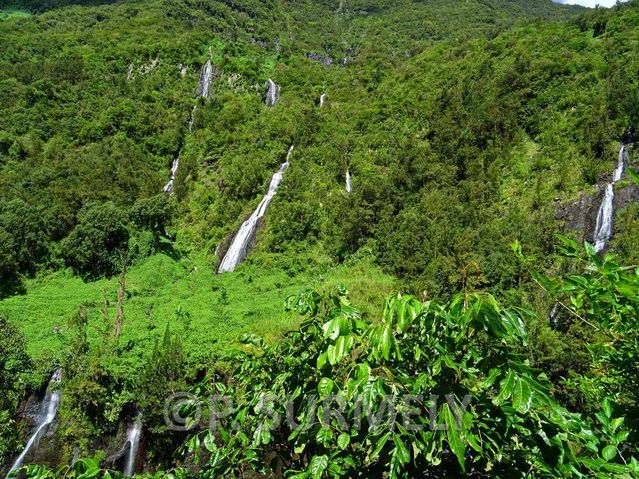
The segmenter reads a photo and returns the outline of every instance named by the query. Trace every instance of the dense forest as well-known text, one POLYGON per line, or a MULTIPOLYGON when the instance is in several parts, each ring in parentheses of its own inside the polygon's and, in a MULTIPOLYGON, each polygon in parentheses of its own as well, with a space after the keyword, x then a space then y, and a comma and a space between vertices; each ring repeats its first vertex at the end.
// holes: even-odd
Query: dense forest
POLYGON ((360 478, 465 477, 639 477, 639 362, 639 187, 634 146, 639 117, 639 0, 590 10, 541 0, 15 0, 0 8, 0 358, 0 472, 35 478, 99 476, 360 478))

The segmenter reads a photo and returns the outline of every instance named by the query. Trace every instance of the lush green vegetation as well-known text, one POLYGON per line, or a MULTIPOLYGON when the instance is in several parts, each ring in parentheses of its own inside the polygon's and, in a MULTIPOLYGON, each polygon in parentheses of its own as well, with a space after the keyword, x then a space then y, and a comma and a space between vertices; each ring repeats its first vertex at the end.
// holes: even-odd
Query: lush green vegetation
MULTIPOLYGON (((194 388, 202 403, 194 396, 180 408, 186 418, 193 411, 194 424, 216 425, 190 437, 182 453, 193 454, 204 477, 246 477, 252 471, 267 475, 279 471, 297 479, 332 477, 411 477, 426 472, 438 477, 471 475, 475 477, 638 477, 639 463, 635 440, 639 431, 636 416, 638 393, 636 369, 639 269, 618 266, 614 254, 599 258, 588 243, 584 249, 572 240, 564 239, 560 254, 587 273, 550 278, 529 270, 541 287, 557 295, 568 317, 565 324, 580 324, 591 329, 590 355, 584 373, 573 377, 588 400, 578 413, 559 405, 546 373, 532 364, 525 351, 537 341, 528 332, 539 320, 531 310, 517 307, 505 309, 490 295, 462 294, 445 303, 435 301, 421 302, 412 296, 391 296, 385 303, 381 318, 367 319, 351 304, 346 291, 339 288, 323 295, 313 291, 287 299, 288 307, 307 317, 299 328, 271 347, 257 341, 258 351, 231 356, 194 388), (235 403, 210 403, 229 398, 235 403), (199 422, 203 407, 209 413, 199 422)), ((154 364, 144 377, 154 378, 154 367, 162 368, 164 385, 182 368, 180 346, 166 334, 162 347, 153 351, 154 364)), ((83 460, 54 474, 41 467, 29 467, 28 477, 97 477, 104 473, 96 460, 83 460)), ((512 249, 526 267, 537 263, 537 258, 524 256, 517 242, 512 249)), ((155 477, 189 477, 189 471, 179 468, 155 477)))
MULTIPOLYGON (((553 258, 558 209, 583 195, 594 194, 613 169, 619 140, 628 126, 639 123, 639 1, 589 12, 543 0, 262 1, 154 0, 107 2, 27 0, 14 5, 34 14, 26 19, 0 15, 0 276, 0 312, 12 365, 0 378, 10 393, 0 405, 0 418, 14 417, 21 398, 38 388, 55 365, 64 369, 60 415, 61 459, 68 462, 75 452, 94 457, 61 474, 97 474, 113 446, 95 438, 112 438, 133 411, 144 410, 148 458, 155 469, 178 465, 174 452, 189 436, 166 428, 161 408, 168 391, 191 389, 209 393, 212 379, 242 398, 277 378, 278 395, 297 394, 301 405, 312 391, 366 393, 434 390, 478 399, 461 431, 417 435, 404 431, 351 432, 328 427, 298 433, 282 430, 266 435, 251 410, 257 397, 240 404, 241 435, 190 438, 188 464, 203 446, 201 469, 214 478, 268 470, 271 456, 300 477, 413 477, 416 473, 552 477, 636 475, 634 355, 635 277, 612 259, 579 252, 579 261, 553 258), (235 231, 255 207, 290 145, 296 145, 290 166, 258 233, 251 255, 235 274, 215 275, 215 267, 235 231), (210 100, 193 98, 201 66, 210 56, 216 71, 210 100), (283 87, 276 109, 263 105, 264 85, 269 77, 283 87), (557 296, 571 312, 554 328, 544 319, 557 296), (319 295, 299 296, 291 307, 311 313, 305 321, 281 308, 286 298, 311 288, 319 295), (160 194, 174 158, 181 159, 173 196, 160 194), (376 312, 384 297, 398 289, 414 295, 390 299, 381 318, 376 312), (345 171, 352 175, 353 192, 344 192, 345 171), (515 241, 524 246, 526 257, 508 247, 515 241), (433 356, 441 355, 441 371, 434 367, 433 356), (542 279, 557 272, 561 280, 542 279)), ((637 264, 639 211, 632 203, 618 215, 613 246, 623 264, 637 264)), ((0 429, 0 459, 12 457, 25 435, 0 429)), ((448 424, 456 412, 439 410, 437 420, 448 424)), ((575 256, 579 248, 565 240, 564 255, 575 256)))
POLYGON ((20 18, 29 17, 29 12, 15 8, 2 8, 0 11, 0 21, 10 18, 20 18))
MULTIPOLYGON (((526 324, 538 322, 533 313, 521 308, 503 309, 492 296, 461 294, 448 303, 422 302, 411 296, 393 296, 386 301, 380 322, 363 321, 342 290, 328 296, 311 293, 289 298, 288 305, 308 317, 298 330, 257 357, 239 358, 227 384, 220 386, 218 377, 209 378, 203 390, 212 395, 219 391, 241 400, 221 421, 216 432, 205 431, 189 440, 189 448, 208 450, 202 472, 215 477, 241 477, 249 470, 268 472, 274 463, 301 479, 327 477, 413 477, 426 471, 438 477, 461 476, 466 472, 481 477, 635 477, 639 472, 638 450, 631 445, 638 431, 636 420, 637 395, 636 371, 639 270, 620 267, 611 254, 600 260, 589 245, 584 250, 566 238, 562 256, 575 259, 589 273, 553 279, 535 275, 550 291, 561 291, 572 322, 582 322, 595 330, 588 372, 577 378, 595 410, 594 415, 571 413, 556 402, 546 374, 530 365, 525 352, 530 340, 526 324), (289 402, 294 408, 295 427, 283 424, 289 402), (391 413, 387 402, 390 396, 395 406, 391 413)), ((536 260, 521 255, 521 246, 513 245, 524 264, 536 260)))

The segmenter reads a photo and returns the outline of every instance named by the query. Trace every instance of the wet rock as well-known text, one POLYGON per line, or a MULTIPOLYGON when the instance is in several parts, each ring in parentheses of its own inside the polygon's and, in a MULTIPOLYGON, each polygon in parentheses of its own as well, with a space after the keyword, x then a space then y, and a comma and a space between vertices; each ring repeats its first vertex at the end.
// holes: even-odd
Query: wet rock
POLYGON ((330 56, 318 54, 316 53, 306 53, 305 55, 307 59, 321 64, 326 67, 328 67, 334 64, 335 63, 335 59, 330 56))
POLYGON ((603 194, 603 189, 595 195, 584 195, 583 193, 579 199, 571 201, 560 206, 556 215, 556 219, 563 222, 563 231, 566 233, 570 232, 575 234, 577 241, 592 240, 598 210, 603 194))

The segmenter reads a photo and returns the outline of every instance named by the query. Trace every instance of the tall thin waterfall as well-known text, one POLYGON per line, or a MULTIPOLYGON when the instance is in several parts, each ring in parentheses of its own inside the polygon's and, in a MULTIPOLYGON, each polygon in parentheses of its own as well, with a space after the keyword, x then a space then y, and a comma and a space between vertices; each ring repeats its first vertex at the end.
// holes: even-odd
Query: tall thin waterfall
POLYGON ((613 183, 620 181, 623 175, 625 167, 626 156, 627 154, 625 146, 622 146, 619 153, 618 164, 616 168, 613 173, 613 183))
POLYGON ((276 84, 273 80, 269 78, 267 84, 268 82, 268 88, 265 100, 265 104, 270 107, 276 106, 280 96, 280 86, 276 84))
POLYGON ((197 109, 197 103, 192 109, 189 121, 188 126, 189 133, 192 133, 194 124, 194 116, 197 109))
POLYGON ((352 192, 352 188, 350 171, 351 170, 347 169, 345 179, 345 186, 347 194, 352 192))
POLYGON ((23 451, 11 467, 7 476, 13 471, 23 466, 24 461, 28 454, 33 448, 37 448, 39 440, 48 427, 54 420, 56 416, 60 401, 60 391, 57 387, 60 381, 61 374, 59 370, 56 370, 53 375, 49 383, 37 420, 35 431, 29 439, 23 451))
POLYGON ((210 88, 213 78, 213 66, 210 58, 203 67, 201 71, 199 83, 194 96, 199 97, 206 99, 210 99, 210 88))
POLYGON ((619 153, 618 165, 614 171, 612 181, 606 187, 604 197, 598 212, 594 234, 595 250, 598 252, 602 251, 606 246, 613 234, 614 208, 614 186, 622 177, 624 172, 626 156, 626 149, 623 145, 619 153))
POLYGON ((323 107, 326 99, 326 93, 322 93, 319 100, 319 106, 320 108, 323 107))
POLYGON ((284 162, 273 176, 270 183, 267 194, 263 198, 254 212, 242 225, 233 239, 218 269, 218 273, 233 272, 239 263, 247 256, 249 247, 258 225, 259 220, 265 213, 276 192, 285 172, 288 168, 294 148, 293 144, 289 149, 284 162))
MULTIPOLYGON (((202 68, 198 85, 195 92, 195 97, 199 98, 210 99, 210 89, 214 74, 213 66, 211 60, 209 59, 202 68)), ((173 160, 168 182, 166 184, 163 189, 165 194, 170 194, 174 187, 175 179, 179 166, 179 156, 173 160)), ((197 107, 196 103, 191 112, 188 127, 189 133, 193 132, 194 117, 197 107)))
POLYGON ((179 168, 179 156, 174 159, 172 163, 170 175, 168 183, 164 186, 163 190, 165 194, 170 194, 172 191, 174 186, 175 180, 176 175, 179 168))
POLYGON ((138 454, 142 430, 142 419, 140 414, 129 427, 126 434, 126 441, 129 445, 128 453, 127 453, 125 466, 123 472, 125 476, 129 477, 133 475, 135 471, 136 462, 138 454))

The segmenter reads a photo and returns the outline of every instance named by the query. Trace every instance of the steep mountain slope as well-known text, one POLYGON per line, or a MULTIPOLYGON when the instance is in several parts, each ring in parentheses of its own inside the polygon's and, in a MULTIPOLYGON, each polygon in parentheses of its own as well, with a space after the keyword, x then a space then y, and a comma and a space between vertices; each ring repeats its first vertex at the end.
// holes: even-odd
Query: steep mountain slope
POLYGON ((174 158, 183 155, 175 189, 182 216, 200 228, 218 228, 211 234, 195 233, 194 241, 224 242, 220 235, 241 220, 243 201, 254 198, 291 142, 298 137, 315 134, 310 114, 323 90, 344 81, 365 86, 350 93, 350 98, 370 96, 375 85, 413 54, 440 38, 477 35, 534 17, 565 16, 574 11, 543 1, 536 5, 508 2, 496 4, 476 2, 406 2, 391 8, 389 3, 365 4, 304 2, 291 4, 270 2, 241 3, 129 2, 90 8, 79 6, 53 10, 29 19, 2 22, 3 56, 0 60, 3 117, 0 121, 0 152, 2 156, 1 199, 6 216, 1 231, 6 235, 4 265, 7 292, 19 285, 18 275, 61 265, 61 259, 75 255, 78 249, 60 255, 55 245, 76 227, 81 206, 94 202, 113 201, 119 208, 159 193, 174 158), (187 132, 195 82, 210 49, 219 77, 209 106, 196 110, 193 123, 200 131, 191 136, 187 132), (284 102, 279 110, 271 113, 260 106, 262 82, 277 74, 286 87, 284 102), (207 187, 205 197, 192 196, 187 208, 184 178, 194 176, 188 188, 199 188, 197 176, 210 170, 214 165, 220 186, 218 193, 207 187), (422 32, 402 17, 407 15, 428 20, 433 29, 422 32), (202 123, 206 115, 220 107, 230 112, 202 123), (15 229, 15 211, 20 218, 39 218, 15 229), (262 145, 245 140, 257 134, 270 141, 262 145), (336 63, 356 61, 358 66, 343 71, 336 63), (336 64, 326 69, 320 61, 336 64), (228 159, 216 158, 217 151, 228 159))
MULTIPOLYGON (((288 294, 310 287, 326 291, 346 284, 367 315, 396 284, 424 299, 447 298, 458 292, 489 291, 507 302, 547 313, 553 300, 530 286, 530 278, 508 245, 516 239, 547 268, 545 259, 554 249, 554 234, 563 228, 556 212, 582 194, 597 195, 612 173, 623 131, 639 121, 639 1, 591 13, 541 0, 275 1, 143 0, 100 5, 29 3, 29 7, 46 12, 0 21, 0 273, 2 277, 1 313, 28 333, 29 350, 48 366, 62 361, 72 378, 61 404, 63 457, 113 448, 117 430, 135 408, 148 409, 149 453, 158 464, 172 465, 168 452, 184 436, 167 434, 157 409, 168 389, 184 388, 211 366, 211 356, 239 347, 247 351, 262 344, 256 333, 272 342, 300 320, 277 309, 288 294), (213 275, 235 233, 261 200, 291 145, 296 145, 288 169, 253 242, 251 253, 235 274, 213 275), (209 60, 214 77, 209 100, 195 93, 202 67, 209 60), (273 108, 264 104, 268 78, 281 86, 279 102, 273 108), (180 160, 171 197, 161 192, 176 158, 180 160), (119 317, 123 331, 114 340, 111 323, 119 317), (164 377, 164 362, 171 363, 173 376, 164 377), (98 399, 86 403, 83 391, 89 391, 98 399)), ((629 259, 636 258, 638 214, 633 205, 624 211, 613 246, 629 259)), ((19 444, 13 432, 8 454, 19 444)))

